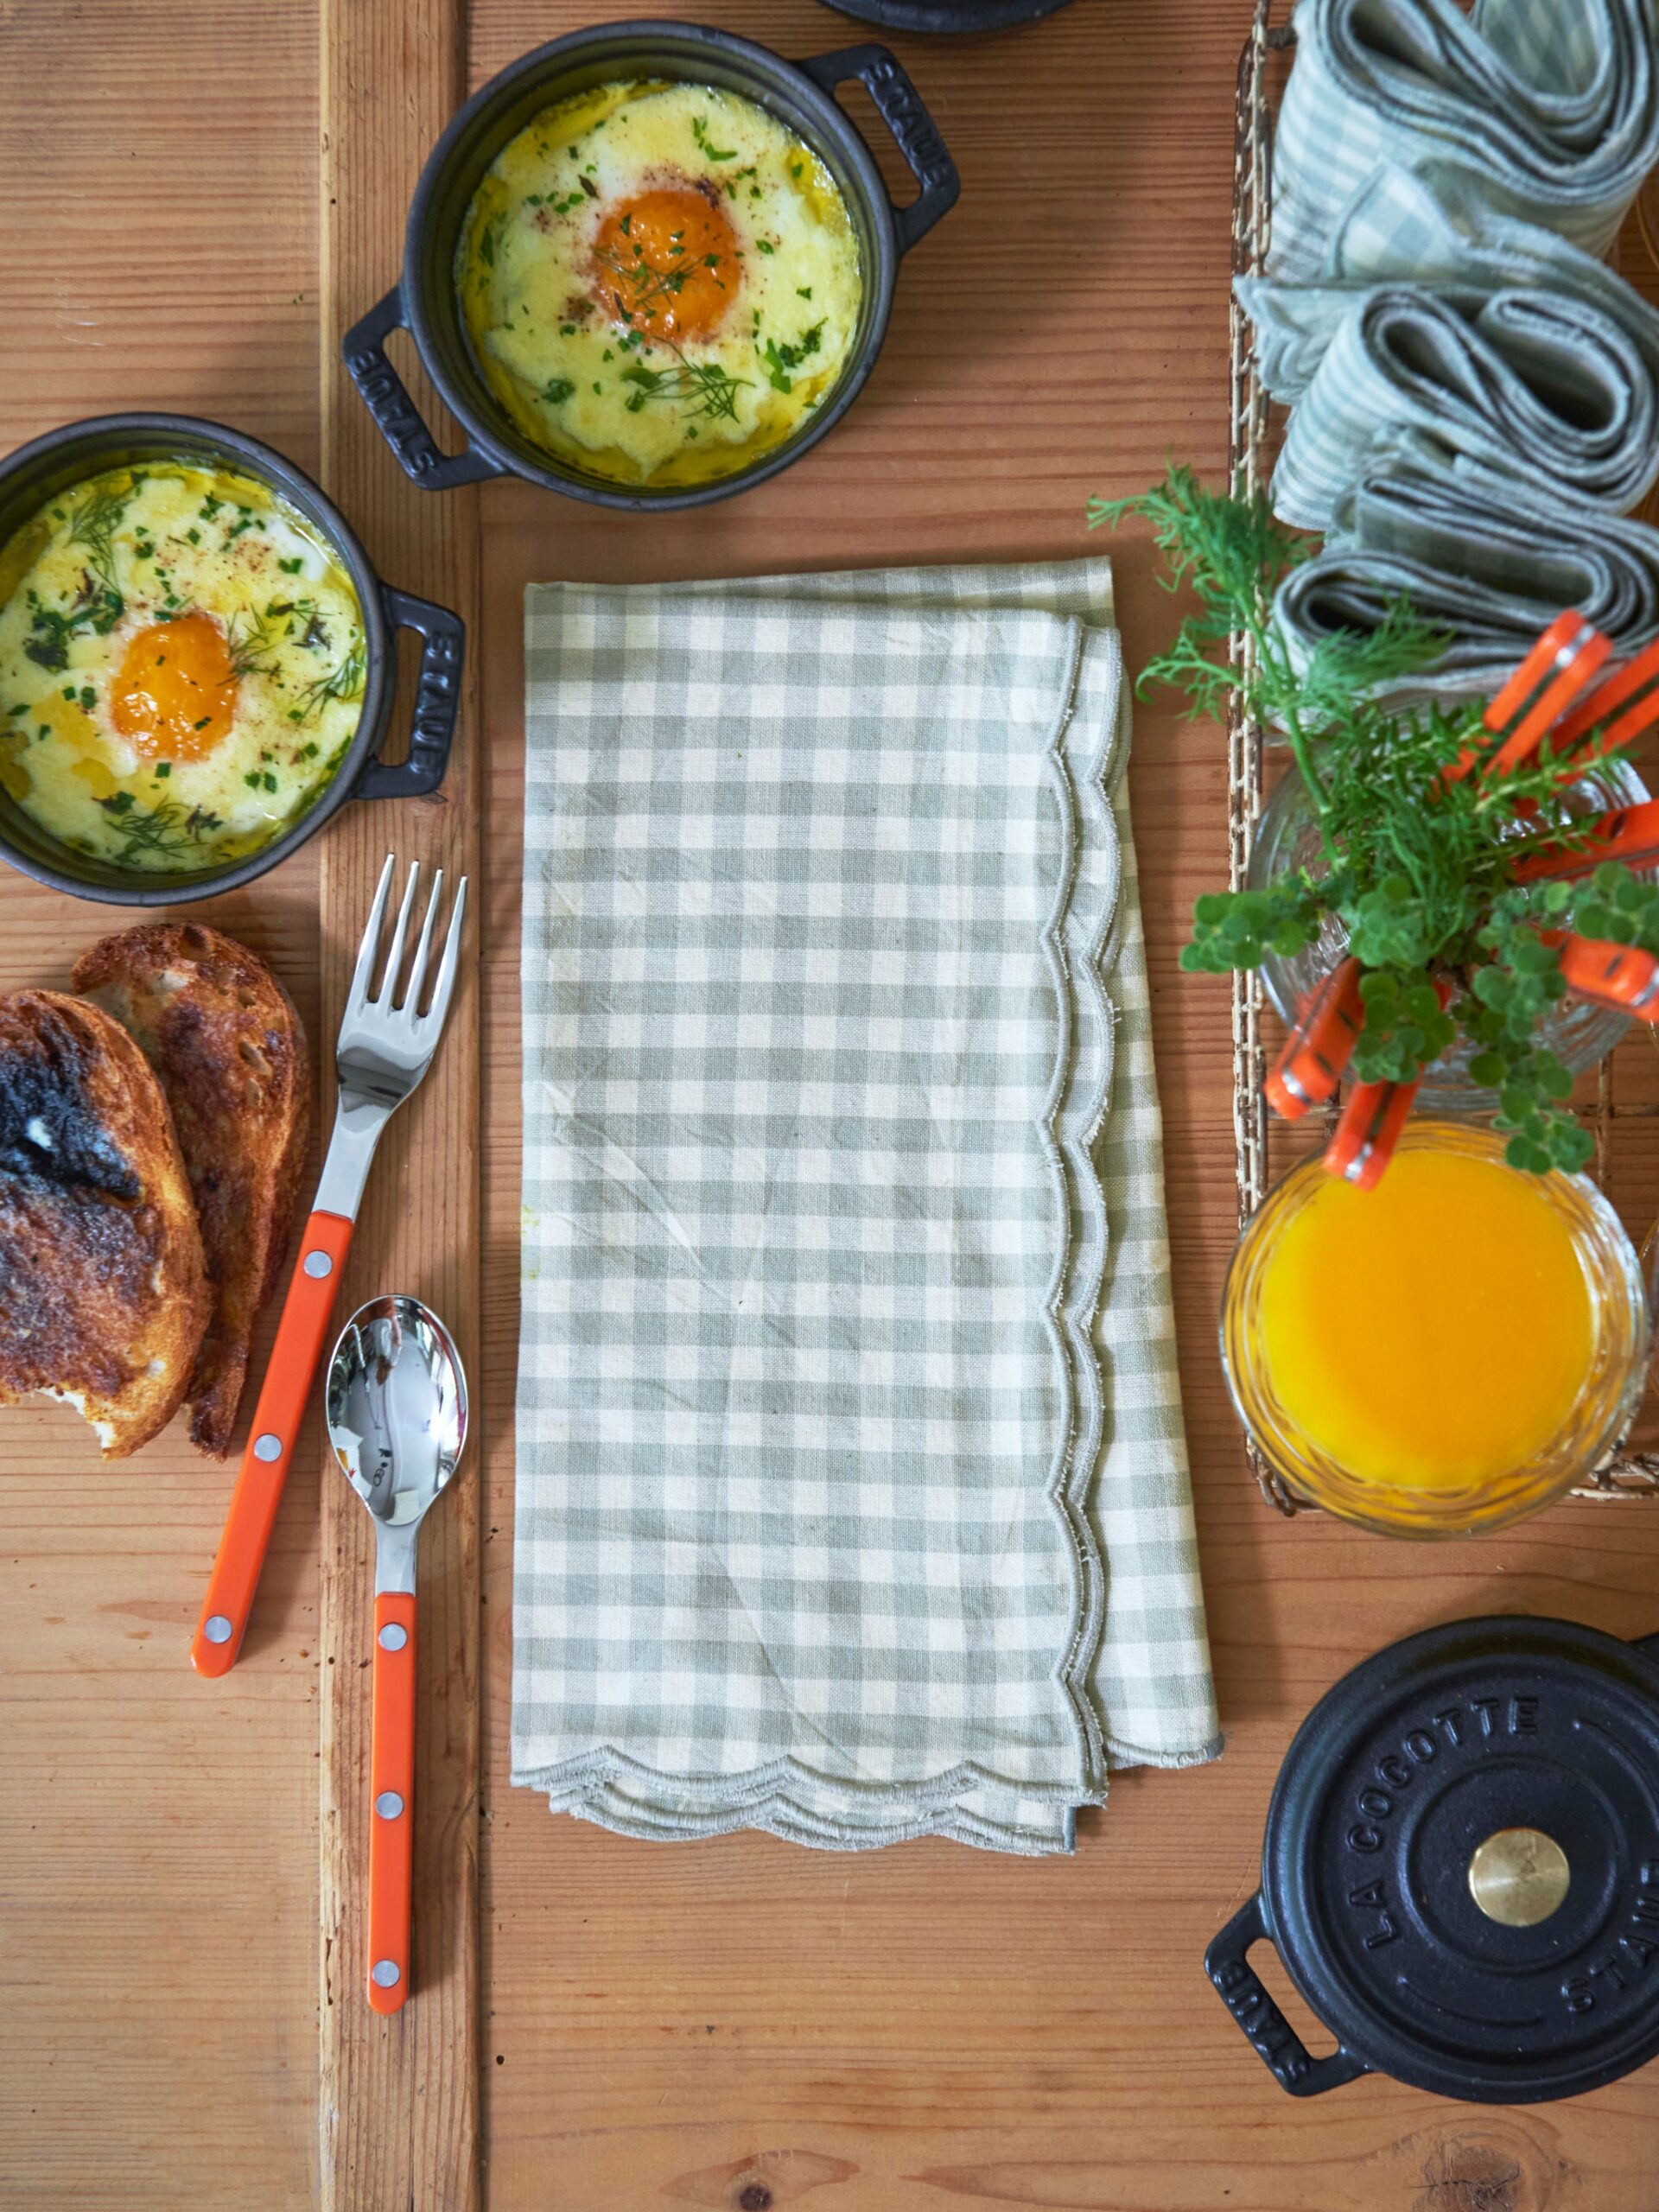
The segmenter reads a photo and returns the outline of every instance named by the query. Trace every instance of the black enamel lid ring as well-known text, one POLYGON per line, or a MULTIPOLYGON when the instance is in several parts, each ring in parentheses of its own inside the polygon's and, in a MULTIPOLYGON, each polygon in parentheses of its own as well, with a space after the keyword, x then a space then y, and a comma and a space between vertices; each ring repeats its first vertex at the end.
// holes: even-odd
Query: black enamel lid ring
POLYGON ((1374 2070, 1439 2095, 1491 2103, 1537 2101, 1580 2094, 1615 2080, 1659 2054, 1659 1636, 1630 1643, 1567 1621, 1491 1616, 1436 1627, 1387 1648, 1350 1673, 1310 1712, 1290 1746, 1269 1802, 1259 1891, 1210 1944, 1205 1967, 1231 2014, 1285 2090, 1315 2094, 1374 2070), (1338 2041, 1334 2054, 1312 2055, 1249 1963, 1252 1945, 1273 1944, 1298 1992, 1338 2041))

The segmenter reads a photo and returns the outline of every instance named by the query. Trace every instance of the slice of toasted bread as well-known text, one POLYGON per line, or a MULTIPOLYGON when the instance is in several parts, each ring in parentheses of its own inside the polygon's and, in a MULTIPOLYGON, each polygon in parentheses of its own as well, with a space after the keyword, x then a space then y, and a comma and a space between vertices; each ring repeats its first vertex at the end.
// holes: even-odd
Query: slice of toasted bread
POLYGON ((76 961, 73 984, 129 1029, 158 1075, 176 1126, 196 1205, 214 1307, 188 1391, 193 1441, 212 1456, 225 1457, 232 1440, 257 1313, 279 1284, 299 1197, 309 1123, 309 1058, 303 1026, 290 998, 265 963, 238 943, 203 925, 161 923, 140 926, 99 940, 76 961))
POLYGON ((134 1039, 103 1010, 57 993, 27 990, 0 999, 0 1403, 40 1392, 73 1402, 92 1425, 107 1458, 133 1452, 163 1427, 183 1401, 211 1308, 194 1206, 165 1096, 134 1039))

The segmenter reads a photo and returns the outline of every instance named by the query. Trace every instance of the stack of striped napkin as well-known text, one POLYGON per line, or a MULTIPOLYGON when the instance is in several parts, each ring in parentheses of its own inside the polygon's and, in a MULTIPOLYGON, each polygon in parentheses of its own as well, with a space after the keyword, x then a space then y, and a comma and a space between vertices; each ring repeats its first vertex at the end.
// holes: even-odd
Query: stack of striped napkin
POLYGON ((1273 485, 1274 507, 1288 522, 1331 532, 1328 553, 1281 596, 1280 620, 1300 651, 1334 621, 1362 622, 1402 588, 1452 632, 1452 649, 1433 673, 1476 686, 1506 666, 1546 613, 1573 603, 1631 650, 1659 633, 1659 533, 1623 520, 1659 478, 1659 315, 1599 259, 1659 150, 1659 0, 1480 0, 1466 13, 1452 0, 1305 0, 1295 12, 1296 56, 1275 135, 1269 274, 1239 282, 1267 390, 1294 407, 1273 485), (1582 587, 1571 601, 1558 596, 1564 577, 1582 587))
POLYGON ((814 1844, 854 1848, 930 1832, 1025 1853, 1070 1848, 1077 1807, 1102 1801, 1113 1765, 1193 1764, 1217 1748, 1173 1357, 1156 1102, 1124 776, 1128 709, 1103 563, 1045 570, 906 572, 652 588, 539 587, 530 592, 524 937, 524 1283, 518 1401, 512 1774, 563 1808, 638 1836, 685 1837, 750 1825, 814 1844))
POLYGON ((1319 275, 1330 238, 1380 165, 1403 166, 1434 184, 1448 177, 1474 188, 1484 206, 1548 229, 1596 254, 1606 250, 1659 149, 1659 37, 1653 0, 1477 0, 1466 10, 1452 0, 1303 0, 1294 15, 1297 55, 1274 134, 1272 274, 1289 281, 1319 275))

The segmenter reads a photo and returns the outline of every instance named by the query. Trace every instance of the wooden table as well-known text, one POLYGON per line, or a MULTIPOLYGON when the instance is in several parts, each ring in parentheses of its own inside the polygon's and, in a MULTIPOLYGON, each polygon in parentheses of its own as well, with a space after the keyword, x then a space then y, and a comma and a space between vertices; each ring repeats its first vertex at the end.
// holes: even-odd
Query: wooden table
MULTIPOLYGON (((1629 1635, 1659 1622, 1659 1504, 1568 1503, 1505 1539, 1424 1550, 1273 1516, 1250 1484, 1217 1370, 1211 1321, 1234 1226, 1224 987, 1176 974, 1191 898, 1218 878, 1225 801, 1219 738, 1155 703, 1138 711, 1132 787, 1143 867, 1188 1419, 1227 1755, 1204 1771, 1125 1776, 1069 1861, 1027 1864, 931 1843, 847 1859, 751 1836, 666 1849, 560 1821, 506 1783, 518 1138, 517 966, 522 587, 536 577, 623 579, 1080 550, 1084 498, 1144 486, 1173 452, 1215 476, 1223 462, 1232 81, 1248 0, 1078 0, 1046 24, 995 41, 897 41, 961 163, 963 202, 905 270, 888 346, 865 397, 825 448, 752 496, 678 518, 612 518, 509 484, 481 495, 475 759, 484 785, 481 1334, 482 1789, 448 1808, 455 1922, 474 1840, 480 1870, 478 2053, 483 2198, 493 2212, 638 2212, 645 2205, 893 2212, 966 2202, 1128 2212, 1646 2212, 1659 2200, 1659 2107, 1651 2072, 1577 2103, 1507 2113, 1446 2106, 1377 2080, 1304 2106, 1281 2097, 1205 1984, 1204 1944, 1249 1889, 1271 1777, 1300 1714, 1354 1660, 1413 1627, 1494 1607, 1563 1612, 1629 1635)), ((319 1955, 320 1718, 353 1714, 351 1560, 319 1612, 320 1444, 289 1491, 246 1662, 220 1687, 196 1681, 184 1656, 228 1480, 173 1436, 102 1472, 73 1417, 42 1404, 0 1417, 0 2203, 40 2212, 283 2212, 313 2204, 467 2212, 471 2165, 466 1927, 418 2003, 448 2024, 346 2071, 353 2108, 319 2118, 320 2015, 358 1995, 319 1955)), ((439 86, 461 70, 436 0, 82 0, 54 7, 0 4, 0 447, 79 414, 146 404, 227 418, 318 467, 327 411, 330 483, 365 500, 386 573, 415 584, 430 546, 397 554, 396 516, 425 517, 464 564, 468 511, 400 507, 391 467, 336 416, 329 319, 377 296, 439 86), (338 206, 379 173, 373 208, 338 206)), ((214 916, 273 957, 315 1027, 340 988, 325 840, 214 916)), ((0 988, 64 983, 73 952, 118 918, 7 877, 0 885, 0 988)), ((476 0, 465 47, 473 83, 584 16, 569 0, 476 0)), ((851 42, 860 31, 810 0, 722 0, 718 20, 794 54, 851 42)), ((1118 552, 1123 630, 1134 664, 1168 631, 1144 542, 1118 552)), ((322 2047, 365 2061, 355 2024, 323 2023, 322 2047)), ((404 1164, 416 1173, 438 1137, 412 1120, 404 1164)))

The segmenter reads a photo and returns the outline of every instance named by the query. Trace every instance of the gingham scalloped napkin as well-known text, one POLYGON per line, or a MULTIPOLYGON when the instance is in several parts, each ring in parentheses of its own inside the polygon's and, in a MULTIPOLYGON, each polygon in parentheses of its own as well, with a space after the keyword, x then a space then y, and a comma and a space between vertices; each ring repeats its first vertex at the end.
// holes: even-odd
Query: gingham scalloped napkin
POLYGON ((1400 163, 1435 181, 1452 175, 1487 206, 1550 228, 1594 253, 1606 248, 1659 149, 1659 35, 1654 0, 1478 0, 1466 15, 1455 0, 1304 0, 1295 11, 1296 52, 1274 137, 1271 275, 1297 280, 1316 271, 1348 205, 1382 163, 1400 163))
POLYGON ((1179 1405, 1142 949, 1123 778, 1128 709, 1104 563, 1043 569, 888 572, 657 588, 534 587, 529 594, 524 967, 524 1291, 518 1398, 512 1776, 563 1808, 633 1834, 677 1838, 748 1826, 850 1848, 929 1832, 1027 1853, 1070 1848, 1075 1808, 1103 1799, 1110 1765, 1195 1764, 1217 1748, 1179 1405))
POLYGON ((1389 688, 1398 696, 1421 692, 1430 677, 1435 690, 1491 695, 1546 624, 1564 608, 1574 607, 1628 654, 1659 636, 1659 530, 1522 478, 1484 467, 1465 457, 1451 461, 1429 442, 1404 434, 1384 441, 1338 501, 1325 549, 1290 574, 1277 595, 1274 615, 1295 656, 1337 630, 1370 631, 1402 593, 1418 613, 1450 632, 1451 645, 1433 666, 1389 688))

